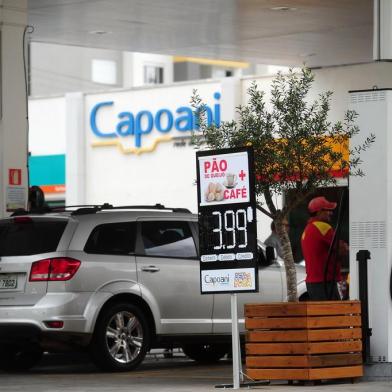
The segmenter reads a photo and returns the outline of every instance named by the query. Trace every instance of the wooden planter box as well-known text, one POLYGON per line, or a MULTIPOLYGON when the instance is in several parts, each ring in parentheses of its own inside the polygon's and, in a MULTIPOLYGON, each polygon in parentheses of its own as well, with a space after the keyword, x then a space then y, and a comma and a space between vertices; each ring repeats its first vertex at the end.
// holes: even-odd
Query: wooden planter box
POLYGON ((278 303, 262 304, 245 304, 246 330, 246 359, 247 375, 254 380, 316 380, 342 378, 355 378, 363 375, 362 356, 361 305, 359 301, 325 301, 317 302, 278 303))

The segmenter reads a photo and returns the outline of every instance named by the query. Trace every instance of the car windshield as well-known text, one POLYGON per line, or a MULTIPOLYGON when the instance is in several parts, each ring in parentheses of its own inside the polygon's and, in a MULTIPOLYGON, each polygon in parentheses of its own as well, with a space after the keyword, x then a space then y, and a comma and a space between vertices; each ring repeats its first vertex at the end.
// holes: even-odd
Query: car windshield
POLYGON ((67 224, 67 220, 43 220, 45 219, 34 220, 28 217, 18 217, 8 220, 0 221, 0 256, 14 256, 31 255, 56 251, 58 244, 67 224))

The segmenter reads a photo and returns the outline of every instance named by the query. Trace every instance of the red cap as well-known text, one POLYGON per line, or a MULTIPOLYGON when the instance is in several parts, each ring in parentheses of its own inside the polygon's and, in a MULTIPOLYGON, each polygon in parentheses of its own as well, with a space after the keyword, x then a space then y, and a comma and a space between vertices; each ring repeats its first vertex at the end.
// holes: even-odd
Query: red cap
POLYGON ((337 203, 328 201, 325 197, 321 196, 319 197, 313 198, 309 203, 308 205, 308 209, 310 213, 312 213, 323 210, 333 210, 337 207, 337 203))

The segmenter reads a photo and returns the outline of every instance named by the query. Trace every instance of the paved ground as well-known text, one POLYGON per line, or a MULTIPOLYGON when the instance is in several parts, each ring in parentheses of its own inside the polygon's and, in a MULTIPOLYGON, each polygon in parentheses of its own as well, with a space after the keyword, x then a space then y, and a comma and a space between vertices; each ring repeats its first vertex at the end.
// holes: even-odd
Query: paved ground
MULTIPOLYGON (((21 392, 58 392, 62 391, 87 392, 101 392, 105 391, 126 392, 150 392, 154 391, 165 392, 180 392, 219 391, 215 386, 232 383, 232 365, 230 361, 224 359, 215 365, 201 366, 177 354, 171 359, 163 359, 162 355, 150 356, 137 371, 125 373, 101 373, 83 357, 77 356, 68 356, 46 357, 41 365, 27 373, 19 374, 12 374, 0 373, 0 391, 21 392)), ((392 388, 392 382, 359 382, 352 385, 348 380, 338 382, 324 382, 319 386, 288 385, 287 382, 275 382, 269 385, 253 386, 248 388, 260 391, 285 392, 298 392, 304 389, 308 392, 323 391, 362 392, 390 392, 392 388)))

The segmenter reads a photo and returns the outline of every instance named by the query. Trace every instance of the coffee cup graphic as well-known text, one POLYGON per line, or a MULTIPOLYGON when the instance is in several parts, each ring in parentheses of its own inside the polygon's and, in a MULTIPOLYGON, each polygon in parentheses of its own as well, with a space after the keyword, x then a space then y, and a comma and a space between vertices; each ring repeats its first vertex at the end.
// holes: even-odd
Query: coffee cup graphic
POLYGON ((233 173, 226 173, 226 180, 224 182, 225 187, 230 188, 234 188, 236 186, 237 182, 237 176, 233 173))

